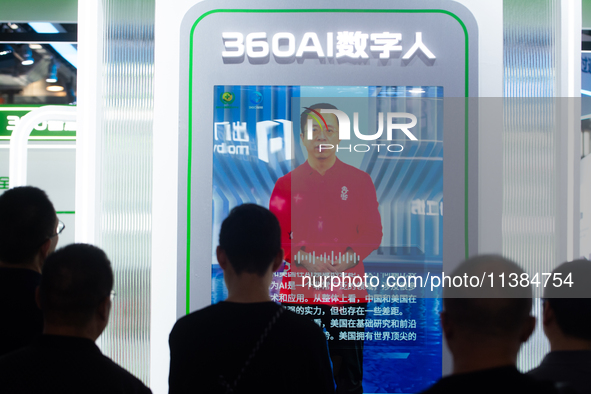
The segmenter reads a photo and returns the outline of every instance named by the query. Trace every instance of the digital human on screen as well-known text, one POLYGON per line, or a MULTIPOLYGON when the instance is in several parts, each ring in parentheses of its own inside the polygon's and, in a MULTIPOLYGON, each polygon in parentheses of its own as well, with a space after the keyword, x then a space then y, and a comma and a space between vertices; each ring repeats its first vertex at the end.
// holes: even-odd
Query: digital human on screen
POLYGON ((324 102, 305 108, 301 115, 301 128, 300 139, 308 154, 307 161, 277 180, 270 199, 270 210, 278 217, 282 230, 281 239, 285 254, 286 267, 281 288, 281 299, 286 306, 304 306, 312 308, 313 313, 307 316, 313 319, 320 319, 325 327, 337 385, 337 391, 362 392, 363 362, 363 325, 353 324, 347 327, 331 327, 330 320, 339 318, 342 311, 348 319, 364 320, 366 316, 367 292, 365 286, 346 285, 331 289, 330 286, 313 287, 301 285, 303 276, 334 275, 365 276, 363 261, 368 255, 379 247, 382 237, 382 227, 375 187, 370 176, 363 171, 342 162, 336 155, 336 149, 321 149, 322 144, 339 145, 339 122, 334 114, 320 113, 321 109, 337 110, 335 106, 324 102), (306 127, 311 119, 312 128, 312 138, 308 138, 306 127), (353 317, 348 314, 352 307, 357 314, 353 317), (342 341, 343 336, 355 339, 342 341))

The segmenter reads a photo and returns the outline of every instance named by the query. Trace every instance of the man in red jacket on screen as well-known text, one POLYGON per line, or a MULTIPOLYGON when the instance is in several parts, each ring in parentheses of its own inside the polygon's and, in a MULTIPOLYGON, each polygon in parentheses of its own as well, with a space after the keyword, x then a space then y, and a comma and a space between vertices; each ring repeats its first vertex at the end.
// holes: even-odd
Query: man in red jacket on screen
POLYGON ((313 319, 325 328, 337 386, 337 392, 362 393, 364 325, 367 301, 367 281, 363 261, 370 253, 379 247, 382 237, 382 228, 375 188, 368 174, 339 160, 336 156, 336 148, 339 144, 339 126, 337 116, 331 113, 322 113, 322 109, 337 110, 331 104, 314 104, 301 114, 301 140, 308 153, 307 161, 276 181, 270 200, 270 209, 279 219, 282 232, 282 246, 285 252, 286 267, 280 294, 280 299, 288 308, 313 319), (333 324, 335 320, 347 319, 347 327, 333 324), (311 122, 312 128, 311 139, 306 131, 311 122))

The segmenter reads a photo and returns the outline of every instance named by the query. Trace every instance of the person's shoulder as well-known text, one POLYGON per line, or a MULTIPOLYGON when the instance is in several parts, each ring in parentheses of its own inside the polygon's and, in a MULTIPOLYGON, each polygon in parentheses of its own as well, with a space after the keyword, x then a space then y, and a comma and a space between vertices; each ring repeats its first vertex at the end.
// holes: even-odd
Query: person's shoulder
POLYGON ((139 379, 122 367, 106 356, 102 355, 101 362, 103 365, 103 373, 109 376, 103 376, 106 381, 110 381, 121 388, 123 393, 151 393, 152 391, 139 379))
POLYGON ((296 333, 298 337, 300 336, 305 338, 309 333, 310 337, 325 338, 322 330, 317 324, 310 320, 298 314, 288 310, 283 311, 284 317, 284 329, 296 333))
POLYGON ((37 272, 30 269, 22 268, 0 267, 0 281, 4 287, 23 288, 23 283, 36 286, 40 283, 41 279, 41 274, 37 272))
POLYGON ((555 382, 558 384, 567 384, 566 387, 582 393, 591 393, 591 387, 589 384, 589 368, 591 365, 591 351, 555 351, 547 354, 542 361, 539 366, 527 372, 527 375, 541 381, 544 380, 555 382))
POLYGON ((496 393, 500 392, 511 393, 524 393, 555 394, 559 393, 552 382, 543 381, 539 381, 517 371, 509 368, 495 368, 444 377, 428 388, 421 392, 421 394, 433 394, 454 392, 460 394, 477 392, 486 393, 496 393))
POLYGON ((24 347, 6 354, 0 355, 0 371, 2 371, 5 376, 9 374, 9 371, 14 370, 20 370, 24 365, 28 365, 30 360, 34 360, 35 358, 36 348, 31 345, 24 347))
POLYGON ((287 309, 285 309, 283 313, 285 319, 294 324, 306 327, 312 327, 317 326, 316 324, 312 322, 308 319, 298 314, 287 309))
POLYGON ((208 321, 216 315, 222 313, 224 303, 218 303, 200 309, 180 318, 175 324, 173 328, 172 332, 188 329, 192 329, 196 325, 200 325, 204 322, 208 321))
POLYGON ((274 193, 283 192, 290 193, 293 186, 297 188, 300 183, 305 181, 310 173, 311 172, 311 168, 307 161, 300 165, 295 168, 291 171, 277 179, 274 188, 274 193))
POLYGON ((325 333, 318 325, 306 317, 297 314, 288 310, 284 310, 283 315, 277 323, 271 341, 276 352, 280 353, 285 352, 292 355, 292 360, 314 360, 318 361, 328 357, 328 350, 325 333))
MULTIPOLYGON (((23 393, 38 392, 40 381, 48 384, 42 390, 55 389, 59 392, 57 387, 68 388, 79 383, 84 380, 90 384, 97 383, 98 387, 90 387, 84 391, 90 393, 101 392, 113 392, 129 394, 146 394, 151 393, 150 389, 136 377, 107 357, 98 352, 91 352, 83 351, 85 365, 79 364, 75 366, 70 358, 71 352, 57 352, 53 349, 44 348, 39 339, 32 344, 6 355, 0 357, 0 385, 5 393, 23 393), (38 380, 24 381, 31 376, 33 370, 38 380), (47 378, 59 378, 49 386, 47 378), (81 372, 83 377, 71 375, 81 372), (51 359, 51 365, 46 364, 51 359)), ((67 388, 65 392, 71 392, 67 388)))
POLYGON ((302 176, 308 175, 313 171, 312 168, 308 162, 309 161, 304 161, 303 163, 299 165, 282 177, 279 179, 283 179, 286 182, 290 182, 294 178, 299 180, 302 176))
POLYGON ((437 382, 428 388, 420 392, 420 394, 433 394, 444 393, 448 392, 444 389, 446 388, 442 388, 440 383, 438 382, 437 382))
POLYGON ((30 381, 30 379, 32 372, 37 370, 37 366, 35 365, 38 359, 32 351, 31 347, 29 346, 1 356, 0 359, 0 392, 5 393, 24 393, 28 388, 25 382, 30 381))
MULTIPOLYGON (((549 380, 539 379, 531 375, 527 374, 522 374, 524 389, 525 389, 531 392, 537 392, 543 394, 553 394, 558 393, 564 391, 559 391, 555 383, 549 380)), ((568 389, 565 393, 572 393, 568 389)))
POLYGON ((534 368, 526 373, 527 376, 537 379, 544 379, 545 377, 545 373, 547 372, 545 367, 541 365, 537 366, 539 367, 534 368))
POLYGON ((302 174, 306 173, 310 166, 307 162, 303 162, 305 163, 301 164, 286 174, 278 178, 276 184, 290 184, 292 178, 302 174))
MULTIPOLYGON (((275 183, 273 191, 273 195, 271 196, 270 209, 272 209, 274 204, 273 199, 277 197, 278 195, 285 194, 290 192, 291 184, 291 171, 277 179, 276 183, 275 183)), ((279 204, 280 206, 283 204, 279 204)))
POLYGON ((275 183, 269 204, 270 211, 281 210, 284 204, 285 196, 290 194, 291 188, 292 171, 277 179, 275 183))
POLYGON ((27 393, 31 392, 31 385, 35 386, 36 381, 30 379, 33 373, 37 379, 41 379, 46 372, 47 368, 39 354, 34 346, 30 345, 0 356, 0 392, 5 393, 27 393))
MULTIPOLYGON (((491 373, 489 377, 491 382, 496 381, 495 384, 505 385, 505 387, 499 387, 504 391, 511 393, 511 392, 520 393, 526 393, 533 392, 541 394, 558 394, 560 392, 556 387, 555 383, 547 380, 539 380, 516 370, 512 372, 505 371, 497 373, 491 373), (511 391, 512 388, 515 391, 511 391)), ((564 393, 571 393, 569 390, 564 393)))
POLYGON ((569 390, 561 391, 550 382, 537 382, 534 384, 514 386, 512 387, 508 383, 506 387, 500 389, 497 385, 487 386, 485 382, 466 385, 445 385, 438 382, 421 392, 421 394, 445 394, 449 393, 464 394, 470 394, 476 392, 487 394, 492 394, 502 392, 509 394, 523 394, 527 393, 546 394, 576 394, 569 390))
POLYGON ((298 170, 301 166, 293 170, 282 176, 278 179, 278 182, 286 182, 290 181, 291 178, 293 173, 298 170))
POLYGON ((20 268, 20 266, 17 265, 13 266, 6 266, 0 267, 0 277, 5 276, 15 276, 29 278, 29 277, 36 278, 41 278, 41 274, 38 272, 31 269, 24 268, 20 268))
POLYGON ((347 174, 348 177, 354 177, 360 179, 367 180, 371 181, 371 178, 369 174, 362 170, 358 168, 348 164, 341 161, 339 161, 339 163, 340 171, 347 174))

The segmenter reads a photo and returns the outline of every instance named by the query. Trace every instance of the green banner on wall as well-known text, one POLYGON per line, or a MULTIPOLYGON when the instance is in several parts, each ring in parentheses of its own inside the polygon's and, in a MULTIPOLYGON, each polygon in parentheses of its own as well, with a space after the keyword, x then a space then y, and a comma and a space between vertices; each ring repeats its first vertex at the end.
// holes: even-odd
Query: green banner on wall
MULTIPOLYGON (((76 134, 76 122, 52 121, 47 121, 39 124, 35 127, 29 139, 34 140, 75 140, 76 134)), ((0 140, 9 140, 13 131, 20 121, 21 118, 31 111, 43 105, 0 105, 0 140)))

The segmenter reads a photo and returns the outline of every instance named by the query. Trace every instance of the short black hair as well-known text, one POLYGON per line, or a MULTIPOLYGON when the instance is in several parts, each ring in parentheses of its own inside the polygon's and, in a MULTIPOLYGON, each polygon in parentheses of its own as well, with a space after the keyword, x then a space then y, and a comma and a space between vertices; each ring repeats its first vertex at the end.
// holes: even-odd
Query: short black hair
POLYGON ((0 196, 0 261, 10 264, 19 264, 27 262, 34 258, 42 244, 56 232, 56 213, 53 205, 44 191, 38 188, 30 186, 10 188, 0 196))
MULTIPOLYGON (((305 128, 307 123, 307 119, 308 115, 313 111, 310 110, 326 109, 330 109, 337 110, 338 108, 331 104, 325 103, 318 103, 306 108, 302 113, 300 119, 300 125, 301 133, 305 135, 305 128)), ((337 120, 338 122, 338 117, 337 120)))
POLYGON ((481 255, 466 260, 450 275, 452 278, 457 276, 469 278, 476 275, 480 281, 485 274, 482 286, 474 287, 444 287, 444 305, 446 313, 455 323, 466 331, 482 337, 503 337, 518 333, 530 314, 532 303, 532 288, 518 286, 514 288, 508 286, 509 275, 514 274, 520 275, 525 272, 515 263, 499 255, 481 255), (503 272, 505 276, 505 287, 501 286, 499 276, 503 272), (494 281, 492 287, 489 277, 492 273, 494 281))
POLYGON ((254 204, 247 203, 233 208, 222 224, 219 236, 219 246, 225 251, 230 263, 238 275, 243 272, 254 273, 263 276, 281 249, 281 231, 279 223, 274 214, 264 207, 254 204))
MULTIPOLYGON (((553 270, 550 285, 545 287, 544 294, 545 301, 548 302, 554 313, 556 320, 559 327, 565 335, 576 338, 591 341, 591 262, 587 260, 581 259, 564 263, 553 270), (572 282, 572 285, 564 284, 560 286, 554 286, 555 274, 559 274, 560 280, 572 282)), ((560 283, 556 280, 556 284, 560 283)))
POLYGON ((47 259, 44 265, 40 287, 40 298, 41 306, 45 319, 55 324, 61 324, 73 326, 80 326, 88 322, 103 300, 110 295, 114 280, 110 261, 106 255, 100 248, 86 244, 71 244, 52 253, 47 259))

